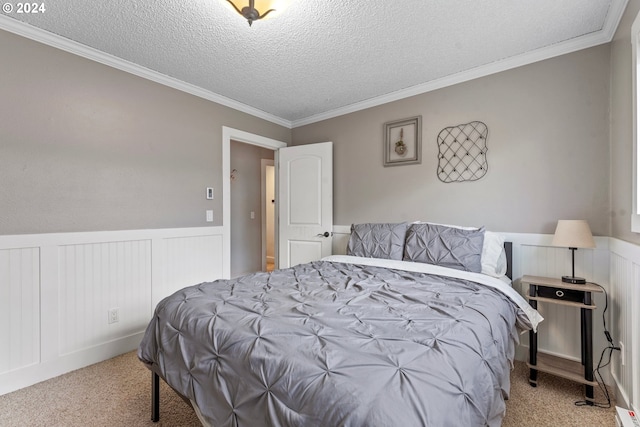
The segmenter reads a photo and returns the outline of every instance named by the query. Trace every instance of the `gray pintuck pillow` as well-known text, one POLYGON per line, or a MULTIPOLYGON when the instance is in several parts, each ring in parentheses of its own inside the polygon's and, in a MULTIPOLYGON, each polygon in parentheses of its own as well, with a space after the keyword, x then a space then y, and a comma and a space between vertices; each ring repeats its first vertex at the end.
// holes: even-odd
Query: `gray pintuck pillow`
POLYGON ((374 258, 378 258, 398 260, 402 260, 407 227, 408 223, 366 223, 362 224, 352 224, 351 229, 351 233, 347 248, 347 255, 374 258))
POLYGON ((404 260, 409 261, 427 263, 460 270, 480 273, 482 269, 481 260, 485 229, 469 230, 425 223, 421 224, 411 224, 407 232, 404 254, 404 260))

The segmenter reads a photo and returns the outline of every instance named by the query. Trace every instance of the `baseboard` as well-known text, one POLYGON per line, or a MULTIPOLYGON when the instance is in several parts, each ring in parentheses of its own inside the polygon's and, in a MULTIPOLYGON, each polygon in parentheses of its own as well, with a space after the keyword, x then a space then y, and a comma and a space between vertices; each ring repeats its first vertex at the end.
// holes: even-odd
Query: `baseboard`
POLYGON ((616 402, 616 406, 622 406, 620 407, 630 408, 631 404, 630 400, 621 382, 617 376, 612 372, 611 376, 613 384, 612 385, 615 395, 616 402))
POLYGON ((131 351, 137 349, 143 335, 143 331, 129 336, 118 339, 73 353, 58 357, 58 358, 7 372, 0 375, 0 395, 6 394, 73 371, 117 356, 131 351))

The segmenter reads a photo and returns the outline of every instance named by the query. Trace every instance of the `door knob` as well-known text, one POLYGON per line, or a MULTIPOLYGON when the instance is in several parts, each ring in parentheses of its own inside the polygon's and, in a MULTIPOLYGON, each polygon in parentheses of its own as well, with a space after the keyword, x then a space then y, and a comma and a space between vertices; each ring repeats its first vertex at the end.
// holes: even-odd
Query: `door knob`
POLYGON ((329 237, 331 235, 328 231, 326 232, 317 234, 317 237, 329 237))

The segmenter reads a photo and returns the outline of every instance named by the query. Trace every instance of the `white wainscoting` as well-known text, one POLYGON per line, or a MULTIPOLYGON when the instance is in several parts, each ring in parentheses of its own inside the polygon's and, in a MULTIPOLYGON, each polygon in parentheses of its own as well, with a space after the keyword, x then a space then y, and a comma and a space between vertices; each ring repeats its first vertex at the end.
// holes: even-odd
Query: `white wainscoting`
MULTIPOLYGON (((607 326, 617 346, 621 341, 624 345, 625 366, 621 365, 621 354, 614 351, 611 366, 604 369, 603 374, 606 383, 615 387, 619 405, 640 409, 640 246, 607 237, 595 237, 597 247, 593 249, 579 249, 576 253, 576 275, 601 285, 607 290, 609 305, 605 318, 607 326)), ((554 277, 571 274, 571 253, 568 249, 551 247, 552 235, 513 233, 503 233, 507 241, 513 242, 513 270, 514 286, 523 296, 529 291, 521 286, 520 279, 524 274, 554 277)), ((579 315, 576 309, 553 304, 539 304, 539 310, 546 320, 540 324, 538 339, 540 351, 580 361, 580 330, 579 315)), ((594 361, 597 365, 602 351, 608 344, 604 334, 603 315, 605 296, 601 293, 593 295, 596 307, 593 315, 594 361)), ((350 233, 350 226, 334 226, 333 254, 345 254, 350 233)), ((516 358, 525 361, 528 353, 528 336, 523 334, 516 358)))
POLYGON ((618 406, 632 407, 636 412, 640 410, 640 246, 616 239, 611 239, 610 245, 611 259, 611 331, 616 344, 623 343, 624 355, 616 352, 612 362, 611 372, 617 386, 618 406), (621 363, 624 357, 624 365, 621 363))
POLYGON ((39 248, 22 248, 0 249, 0 307, 0 343, 3 343, 0 352, 0 372, 15 370, 38 363, 40 355, 40 343, 38 338, 40 333, 40 310, 39 279, 40 275, 39 260, 39 248))
POLYGON ((136 348, 157 303, 166 296, 183 287, 222 278, 222 227, 193 228, 0 236, 0 394, 4 394, 84 366, 101 361, 136 348), (110 309, 118 309, 119 319, 115 324, 107 322, 110 309))

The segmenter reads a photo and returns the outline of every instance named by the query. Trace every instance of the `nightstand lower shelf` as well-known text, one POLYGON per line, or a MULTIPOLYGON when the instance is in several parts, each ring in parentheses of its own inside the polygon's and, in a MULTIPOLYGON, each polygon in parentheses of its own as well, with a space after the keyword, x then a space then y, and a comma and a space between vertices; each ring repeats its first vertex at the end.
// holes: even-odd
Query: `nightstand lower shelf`
MULTIPOLYGON (((533 365, 529 363, 526 364, 530 369, 534 369, 540 372, 545 372, 560 377, 564 378, 583 384, 591 386, 598 386, 597 381, 589 381, 584 378, 584 368, 580 362, 569 360, 543 353, 537 353, 537 364, 533 365)), ((532 385, 537 384, 537 381, 529 380, 532 385)))

